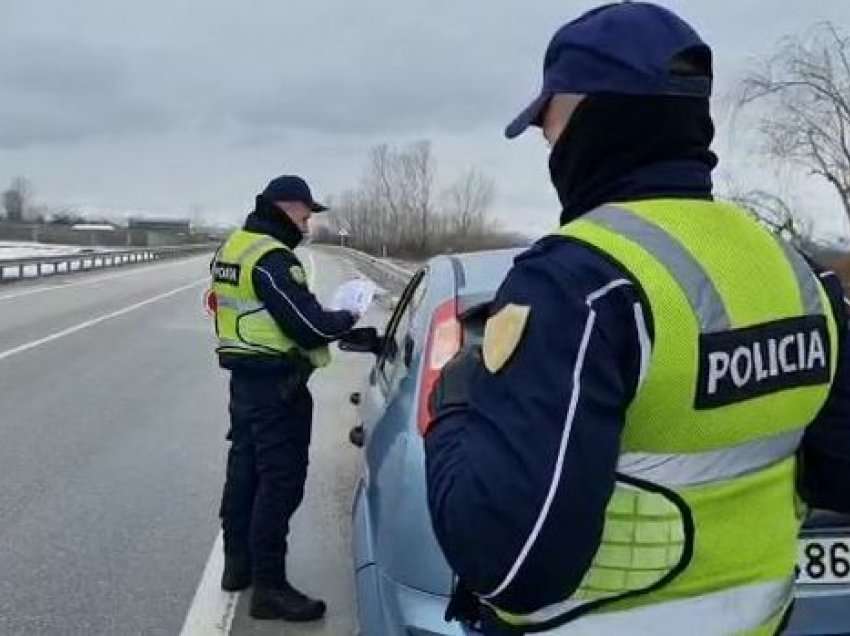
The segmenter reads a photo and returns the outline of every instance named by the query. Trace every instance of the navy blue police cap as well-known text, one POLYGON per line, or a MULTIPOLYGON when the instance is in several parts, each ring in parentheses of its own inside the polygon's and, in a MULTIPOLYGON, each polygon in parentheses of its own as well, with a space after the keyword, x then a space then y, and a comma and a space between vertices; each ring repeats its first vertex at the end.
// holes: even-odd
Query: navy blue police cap
POLYGON ((586 94, 662 95, 709 98, 712 85, 712 51, 692 27, 671 11, 649 2, 622 2, 598 7, 560 28, 549 44, 544 59, 543 86, 540 94, 504 131, 508 138, 515 138, 531 125, 540 125, 543 113, 553 95, 561 93, 586 94))
POLYGON ((310 189, 305 180, 300 177, 293 175, 283 175, 271 180, 262 193, 262 196, 269 201, 275 202, 282 201, 299 201, 305 204, 314 212, 319 212, 326 211, 328 208, 314 200, 310 189))

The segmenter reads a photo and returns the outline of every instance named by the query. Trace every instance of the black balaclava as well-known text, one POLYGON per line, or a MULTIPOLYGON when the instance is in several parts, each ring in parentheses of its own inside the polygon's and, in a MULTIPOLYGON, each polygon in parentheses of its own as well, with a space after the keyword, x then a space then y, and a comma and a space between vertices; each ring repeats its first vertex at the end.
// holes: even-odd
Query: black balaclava
POLYGON ((566 129, 553 147, 549 162, 551 178, 563 207, 560 223, 565 224, 602 204, 620 201, 665 197, 710 199, 712 190, 711 172, 718 160, 709 148, 715 134, 707 98, 656 96, 630 96, 605 94, 588 96, 577 108, 566 129))
POLYGON ((256 196, 254 211, 249 214, 245 224, 245 230, 268 234, 279 240, 293 250, 303 240, 303 233, 284 211, 277 207, 273 202, 269 201, 262 195, 256 196))

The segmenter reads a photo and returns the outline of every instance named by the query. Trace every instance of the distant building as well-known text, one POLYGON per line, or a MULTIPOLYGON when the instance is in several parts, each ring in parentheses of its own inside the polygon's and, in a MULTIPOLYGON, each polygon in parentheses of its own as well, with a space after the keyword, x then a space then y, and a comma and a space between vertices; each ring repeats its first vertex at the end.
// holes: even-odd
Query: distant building
POLYGON ((135 229, 139 230, 163 232, 168 232, 176 234, 182 234, 189 235, 191 227, 191 221, 186 219, 130 218, 128 224, 129 229, 133 230, 135 229))
POLYGON ((191 238, 191 221, 186 219, 129 218, 128 227, 133 245, 146 246, 162 246, 183 244, 189 242, 191 238))
POLYGON ((75 231, 116 231, 116 227, 112 225, 107 224, 83 223, 80 223, 72 225, 71 229, 75 231))

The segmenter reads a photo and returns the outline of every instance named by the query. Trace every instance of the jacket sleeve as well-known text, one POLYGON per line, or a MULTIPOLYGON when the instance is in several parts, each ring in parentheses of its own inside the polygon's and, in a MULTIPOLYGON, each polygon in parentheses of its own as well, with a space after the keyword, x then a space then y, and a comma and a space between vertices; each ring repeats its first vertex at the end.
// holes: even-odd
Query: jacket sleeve
POLYGON ((275 250, 262 257, 253 268, 252 281, 256 293, 283 332, 304 349, 313 349, 337 340, 354 326, 356 319, 349 311, 326 311, 310 291, 304 280, 295 280, 296 272, 304 273, 300 263, 294 255, 282 250, 275 250))
POLYGON ((850 514, 850 495, 847 488, 850 483, 850 341, 847 316, 849 303, 843 292, 839 279, 831 272, 822 272, 820 276, 830 296, 834 312, 839 320, 839 351, 836 377, 828 401, 817 418, 805 433, 801 449, 800 494, 809 506, 850 514))
POLYGON ((629 280, 578 274, 544 256, 519 260, 498 292, 493 311, 512 303, 531 307, 523 338, 505 366, 493 374, 480 363, 474 372, 467 407, 436 416, 437 422, 425 440, 429 505, 436 536, 452 568, 471 590, 510 611, 529 612, 561 600, 580 584, 599 545, 606 506, 613 490, 625 410, 636 392, 640 367, 640 339, 635 329, 638 294, 629 280))

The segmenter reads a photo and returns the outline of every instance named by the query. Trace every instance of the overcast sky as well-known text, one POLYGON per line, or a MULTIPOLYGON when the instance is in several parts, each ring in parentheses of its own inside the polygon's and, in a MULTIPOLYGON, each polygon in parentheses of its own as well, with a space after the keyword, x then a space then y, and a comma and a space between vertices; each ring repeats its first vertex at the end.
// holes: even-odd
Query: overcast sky
MULTIPOLYGON (((369 147, 381 142, 400 143, 425 138, 432 139, 443 181, 469 165, 478 167, 497 181, 496 213, 511 227, 539 234, 553 227, 558 215, 557 201, 547 180, 545 143, 534 131, 511 143, 502 137, 502 128, 539 89, 543 50, 556 27, 597 3, 580 0, 253 0, 249 3, 217 0, 0 0, 0 187, 19 174, 30 178, 41 203, 107 210, 139 210, 161 215, 187 216, 193 206, 219 221, 237 222, 269 177, 285 172, 302 173, 320 197, 356 186, 369 147)), ((782 35, 800 32, 819 19, 850 25, 849 0, 669 0, 663 3, 691 21, 715 49, 718 94, 723 95, 754 60, 769 53, 782 35)), ((720 176, 734 174, 737 181, 759 186, 772 179, 745 147, 734 147, 728 127, 722 124, 716 148, 721 154, 720 176)), ((805 182, 796 184, 823 232, 845 232, 838 206, 827 191, 805 182)))

